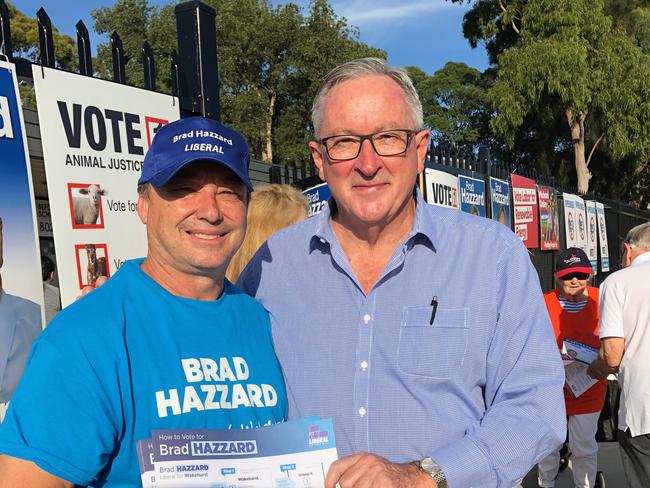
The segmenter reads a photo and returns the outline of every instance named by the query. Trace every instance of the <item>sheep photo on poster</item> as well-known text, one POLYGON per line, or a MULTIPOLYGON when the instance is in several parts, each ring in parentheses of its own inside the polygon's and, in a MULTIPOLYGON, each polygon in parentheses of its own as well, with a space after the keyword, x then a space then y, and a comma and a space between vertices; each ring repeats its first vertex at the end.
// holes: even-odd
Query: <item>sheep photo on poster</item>
POLYGON ((79 290, 87 286, 95 286, 97 279, 101 276, 111 277, 108 265, 107 267, 108 259, 107 245, 104 243, 100 244, 96 243, 88 243, 84 244, 75 244, 75 251, 79 290))
POLYGON ((97 184, 81 183, 67 183, 68 195, 72 228, 75 229, 104 229, 104 224, 102 198, 108 192, 97 184))

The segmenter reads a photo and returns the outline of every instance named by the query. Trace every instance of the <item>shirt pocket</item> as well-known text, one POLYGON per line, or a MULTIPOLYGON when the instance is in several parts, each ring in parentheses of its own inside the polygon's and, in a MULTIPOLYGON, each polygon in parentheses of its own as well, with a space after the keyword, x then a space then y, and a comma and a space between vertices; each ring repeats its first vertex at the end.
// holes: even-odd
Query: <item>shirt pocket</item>
POLYGON ((450 378, 463 364, 468 346, 469 330, 469 308, 444 309, 439 307, 436 311, 434 322, 430 325, 432 306, 417 306, 415 307, 404 307, 398 347, 398 367, 405 374, 416 375, 433 378, 450 378))

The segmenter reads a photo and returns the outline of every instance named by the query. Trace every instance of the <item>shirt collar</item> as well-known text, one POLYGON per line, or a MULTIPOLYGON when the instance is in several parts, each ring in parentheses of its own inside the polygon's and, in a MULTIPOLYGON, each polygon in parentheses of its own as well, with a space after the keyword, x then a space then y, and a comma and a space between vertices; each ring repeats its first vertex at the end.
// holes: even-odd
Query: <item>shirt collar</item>
MULTIPOLYGON (((420 190, 416 188, 413 193, 416 203, 416 211, 411 231, 409 232, 404 241, 410 248, 421 239, 426 245, 435 251, 434 241, 435 239, 435 227, 432 219, 424 210, 426 203, 420 190)), ((331 196, 321 212, 312 218, 317 219, 313 234, 310 240, 310 252, 319 246, 329 245, 337 240, 331 224, 332 208, 336 209, 336 203, 331 196)))
POLYGON ((650 262, 650 251, 647 251, 642 254, 638 255, 632 262, 629 266, 633 266, 642 264, 650 262))

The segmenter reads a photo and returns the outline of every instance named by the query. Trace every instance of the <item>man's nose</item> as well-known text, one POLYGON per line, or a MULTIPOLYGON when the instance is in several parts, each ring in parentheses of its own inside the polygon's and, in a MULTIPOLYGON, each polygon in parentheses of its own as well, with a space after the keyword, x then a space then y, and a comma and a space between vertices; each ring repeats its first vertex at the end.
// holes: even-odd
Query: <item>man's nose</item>
POLYGON ((373 176, 379 169, 382 163, 381 159, 376 152, 370 140, 368 139, 362 141, 359 154, 356 161, 356 167, 359 172, 366 176, 373 176))
POLYGON ((219 222, 222 218, 222 214, 217 194, 216 188, 205 187, 199 192, 198 196, 197 209, 196 214, 198 218, 211 222, 219 222))

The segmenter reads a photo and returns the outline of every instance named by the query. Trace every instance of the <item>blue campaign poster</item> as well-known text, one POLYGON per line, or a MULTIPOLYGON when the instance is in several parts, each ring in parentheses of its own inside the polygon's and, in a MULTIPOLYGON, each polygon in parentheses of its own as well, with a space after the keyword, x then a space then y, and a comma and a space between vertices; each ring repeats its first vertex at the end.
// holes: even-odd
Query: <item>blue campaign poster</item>
POLYGON ((458 178, 459 189, 460 193, 460 207, 462 211, 483 217, 486 217, 485 192, 485 184, 483 180, 468 177, 460 175, 458 178))
POLYGON ((303 191, 303 194, 306 195, 309 201, 309 217, 317 214, 322 211, 324 206, 331 195, 329 188, 325 182, 303 191))
POLYGON ((13 65, 5 62, 0 62, 0 174, 0 218, 2 222, 0 229, 0 264, 1 288, 5 294, 12 295, 24 305, 23 309, 34 310, 42 317, 40 308, 43 300, 43 293, 35 218, 35 210, 29 163, 26 148, 21 108, 13 65))
POLYGON ((496 178, 490 177, 490 189, 491 211, 491 218, 498 221, 511 229, 510 193, 508 181, 501 180, 496 178))

